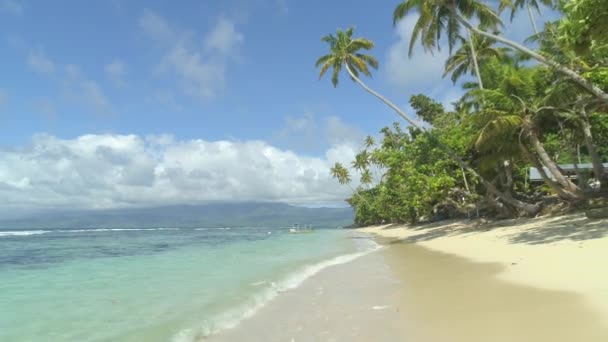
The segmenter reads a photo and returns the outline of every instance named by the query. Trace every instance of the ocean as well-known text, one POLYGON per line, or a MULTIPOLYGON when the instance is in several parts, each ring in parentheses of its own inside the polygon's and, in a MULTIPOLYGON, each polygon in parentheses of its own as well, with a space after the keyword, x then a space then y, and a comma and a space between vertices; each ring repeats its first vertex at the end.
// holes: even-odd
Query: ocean
POLYGON ((290 234, 287 228, 246 227, 242 228, 219 228, 92 229, 0 230, 0 341, 195 341, 236 326, 283 292, 297 287, 309 277, 330 266, 350 261, 377 248, 373 241, 353 238, 347 229, 318 229, 309 234, 290 234))

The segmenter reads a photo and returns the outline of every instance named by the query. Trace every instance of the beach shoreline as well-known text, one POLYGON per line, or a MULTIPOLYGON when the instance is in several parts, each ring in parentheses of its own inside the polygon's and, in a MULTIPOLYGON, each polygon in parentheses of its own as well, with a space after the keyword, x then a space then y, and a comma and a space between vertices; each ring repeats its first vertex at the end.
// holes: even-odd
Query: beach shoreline
POLYGON ((434 251, 451 254, 475 262, 496 263, 505 267, 496 275, 498 279, 515 284, 530 286, 541 289, 573 292, 582 296, 587 304, 599 312, 604 321, 608 324, 608 273, 603 272, 608 255, 608 219, 594 220, 586 218, 583 213, 564 215, 564 216, 506 220, 489 223, 477 220, 457 220, 425 224, 413 227, 405 225, 386 225, 360 228, 359 231, 418 245, 434 251))
POLYGON ((554 218, 524 219, 482 224, 478 221, 449 221, 413 227, 390 225, 363 228, 352 231, 352 238, 372 238, 385 247, 347 263, 326 268, 306 281, 299 287, 283 293, 253 316, 232 329, 208 339, 212 341, 318 341, 403 341, 429 342, 452 341, 604 341, 608 333, 608 277, 601 272, 601 264, 608 252, 607 220, 597 221, 588 220, 579 214, 554 218))

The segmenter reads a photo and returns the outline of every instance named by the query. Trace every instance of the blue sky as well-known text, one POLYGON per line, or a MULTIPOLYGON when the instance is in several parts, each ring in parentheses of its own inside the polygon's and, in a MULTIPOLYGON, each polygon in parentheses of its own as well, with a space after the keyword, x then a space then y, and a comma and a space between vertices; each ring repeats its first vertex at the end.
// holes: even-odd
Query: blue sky
POLYGON ((390 43, 395 39, 390 17, 394 4, 390 2, 371 11, 367 6, 343 6, 337 2, 329 6, 325 2, 267 1, 182 1, 178 3, 166 1, 75 1, 45 2, 3 1, 20 4, 18 12, 2 11, 1 29, 4 55, 1 71, 4 76, 0 86, 3 90, 2 120, 7 133, 0 137, 2 145, 23 144, 35 133, 44 132, 65 138, 75 137, 84 133, 151 134, 171 133, 180 138, 231 139, 268 139, 285 125, 286 118, 313 114, 318 118, 334 114, 373 133, 393 118, 372 99, 362 98, 360 91, 346 82, 339 90, 333 90, 328 81, 319 82, 313 63, 326 50, 319 38, 337 28, 357 24, 357 31, 374 39, 379 44, 375 52, 382 59, 390 43), (185 55, 179 62, 198 56, 197 62, 202 67, 208 64, 219 74, 184 77, 170 66, 163 66, 163 60, 173 47, 175 40, 184 40, 185 55), (206 39, 223 25, 225 31, 217 44, 225 44, 225 55, 207 46, 206 39), (174 37, 162 37, 153 25, 163 26, 154 19, 162 20, 173 32, 174 37), (78 69, 77 77, 69 76, 68 65, 78 69), (96 90, 81 89, 88 81, 96 90))
MULTIPOLYGON (((382 66, 368 83, 406 108, 410 95, 423 92, 446 104, 456 99, 461 90, 440 77, 447 50, 433 55, 418 50, 412 59, 407 58, 408 36, 416 16, 410 16, 395 28, 392 24, 392 11, 398 2, 261 0, 199 1, 56 1, 0 0, 0 44, 2 53, 0 89, 0 192, 5 186, 6 204, 21 208, 72 205, 77 200, 62 190, 57 176, 65 183, 74 183, 73 172, 83 179, 93 170, 78 164, 83 160, 101 163, 100 150, 122 156, 97 167, 104 174, 102 192, 89 192, 90 184, 84 183, 86 200, 78 199, 88 207, 158 204, 131 194, 149 192, 148 197, 158 196, 156 187, 168 174, 168 151, 179 146, 198 145, 192 152, 206 158, 201 164, 181 169, 182 175, 171 180, 178 183, 198 172, 217 171, 216 179, 222 174, 221 167, 208 165, 212 155, 199 144, 232 144, 235 154, 250 144, 262 143, 257 153, 271 165, 266 170, 276 177, 279 162, 289 159, 272 160, 260 151, 269 148, 290 156, 301 166, 296 175, 321 182, 301 187, 325 189, 327 193, 320 195, 295 189, 296 179, 285 178, 286 187, 261 197, 256 191, 235 191, 231 196, 201 195, 168 197, 166 203, 215 199, 249 199, 278 200, 311 204, 339 202, 349 191, 333 185, 327 174, 327 166, 336 161, 346 162, 355 153, 361 138, 395 121, 394 114, 343 76, 339 89, 333 89, 328 79, 318 81, 314 61, 327 50, 320 36, 355 24, 356 33, 376 41, 374 52, 382 66), (116 176, 135 171, 139 167, 153 177, 148 184, 128 183, 118 190, 116 176), (49 160, 44 168, 58 172, 53 180, 43 180, 31 171, 49 160), (133 154, 145 154, 151 160, 135 167, 133 154), (56 149, 60 144, 61 148, 51 156, 39 152, 56 149), (25 160, 34 162, 16 167, 14 163, 25 160), (85 150, 91 152, 86 158, 78 154, 85 150)), ((520 17, 506 29, 509 35, 520 41, 532 32, 526 15, 520 17)), ((232 186, 238 188, 252 179, 235 177, 232 186)), ((184 153, 184 159, 174 162, 181 168, 193 159, 184 153)), ((170 189, 177 194, 180 187, 170 189)), ((267 173, 259 182, 271 176, 267 173)), ((213 191, 223 191, 219 185, 213 191)))

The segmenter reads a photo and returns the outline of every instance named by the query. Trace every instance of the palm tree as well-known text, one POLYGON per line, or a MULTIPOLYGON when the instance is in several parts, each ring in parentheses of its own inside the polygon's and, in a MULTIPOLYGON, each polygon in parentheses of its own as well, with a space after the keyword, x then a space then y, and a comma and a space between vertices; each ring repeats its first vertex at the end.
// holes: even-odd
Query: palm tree
POLYGON ((335 164, 330 170, 332 177, 336 178, 340 184, 344 185, 350 183, 351 180, 350 175, 347 169, 339 163, 335 163, 335 164))
POLYGON ((540 15, 540 4, 550 7, 553 6, 553 0, 500 0, 499 11, 500 12, 507 8, 511 8, 511 21, 512 21, 517 11, 526 7, 529 17, 531 23, 535 34, 539 33, 534 16, 532 11, 533 7, 540 15))
MULTIPOLYGON (((366 204, 371 207, 369 203, 359 192, 359 187, 356 192, 350 184, 351 180, 350 174, 348 170, 340 163, 336 162, 332 168, 330 168, 330 172, 333 178, 336 178, 341 185, 347 185, 354 194, 359 196, 363 201, 366 204)), ((365 178, 365 184, 368 184, 365 178)))
POLYGON ((557 164, 550 158, 540 138, 539 132, 543 114, 553 115, 554 108, 546 105, 547 98, 544 94, 546 83, 538 81, 540 75, 537 69, 521 69, 508 65, 502 65, 494 75, 497 88, 482 90, 476 89, 469 92, 468 96, 473 95, 474 100, 480 101, 484 98, 486 105, 480 111, 472 116, 473 122, 479 127, 475 144, 476 150, 512 150, 514 141, 519 140, 525 150, 524 155, 536 166, 542 166, 538 171, 546 167, 557 184, 548 177, 543 177, 546 183, 562 197, 566 199, 581 199, 584 191, 563 175, 557 164), (529 153, 526 146, 530 146, 534 153, 529 153))
POLYGON ((411 12, 416 9, 420 14, 412 33, 412 39, 410 43, 410 54, 415 41, 420 40, 425 49, 439 48, 439 41, 442 31, 446 31, 450 48, 454 45, 461 26, 476 34, 496 41, 511 47, 556 70, 570 79, 604 102, 608 103, 608 94, 600 88, 573 70, 550 59, 516 42, 484 30, 499 25, 500 21, 496 13, 478 0, 405 0, 396 7, 393 17, 394 24, 411 12), (468 19, 477 18, 480 23, 479 27, 472 24, 468 19))
POLYGON ((389 100, 366 85, 358 76, 362 73, 370 78, 371 76, 368 65, 374 68, 378 68, 378 61, 372 56, 359 53, 360 49, 371 50, 374 45, 372 41, 364 38, 353 38, 353 28, 350 28, 345 31, 338 30, 335 36, 331 34, 324 36, 321 40, 329 44, 330 49, 330 53, 319 58, 316 63, 316 67, 322 67, 318 78, 322 78, 326 71, 333 66, 332 83, 337 87, 339 74, 343 66, 347 71, 352 80, 358 84, 365 90, 377 98, 392 109, 412 126, 426 134, 447 154, 458 164, 465 169, 469 170, 472 174, 479 178, 482 183, 489 191, 497 196, 507 203, 530 214, 535 214, 539 209, 537 205, 528 204, 515 199, 502 193, 491 183, 486 180, 465 162, 450 148, 441 142, 413 119, 407 116, 402 110, 389 100))
POLYGON ((451 80, 455 83, 463 74, 475 74, 478 80, 479 88, 484 89, 483 84, 479 69, 478 62, 491 58, 495 58, 502 59, 508 50, 507 48, 497 48, 493 47, 494 41, 487 38, 473 36, 469 38, 473 48, 471 49, 465 47, 466 39, 461 36, 457 38, 463 43, 460 48, 445 61, 445 68, 444 77, 448 74, 452 73, 451 80), (476 59, 474 53, 476 51, 476 59))

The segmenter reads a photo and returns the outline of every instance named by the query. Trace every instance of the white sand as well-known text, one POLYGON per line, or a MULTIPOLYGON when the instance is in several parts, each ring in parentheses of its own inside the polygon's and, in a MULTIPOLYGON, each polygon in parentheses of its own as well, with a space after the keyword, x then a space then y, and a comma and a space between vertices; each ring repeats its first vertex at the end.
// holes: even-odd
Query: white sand
POLYGON ((495 262, 506 266, 496 277, 509 282, 545 289, 573 292, 582 295, 587 304, 601 315, 602 319, 608 323, 608 219, 600 220, 589 220, 582 214, 548 218, 511 220, 481 225, 479 221, 452 221, 413 227, 390 225, 362 228, 361 231, 375 234, 385 237, 402 239, 435 250, 460 256, 476 262, 495 262))

